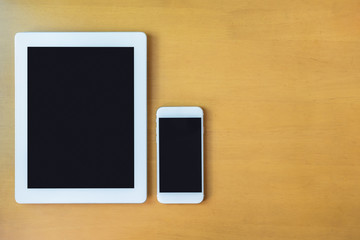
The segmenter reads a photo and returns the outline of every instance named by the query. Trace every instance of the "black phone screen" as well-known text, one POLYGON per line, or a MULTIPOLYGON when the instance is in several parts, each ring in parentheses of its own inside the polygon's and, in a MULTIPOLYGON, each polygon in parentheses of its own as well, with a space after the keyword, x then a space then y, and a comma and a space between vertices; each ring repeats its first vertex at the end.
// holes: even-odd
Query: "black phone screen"
POLYGON ((28 47, 28 177, 28 188, 134 188, 134 47, 28 47))
POLYGON ((160 192, 202 192, 202 118, 159 118, 159 174, 160 192))

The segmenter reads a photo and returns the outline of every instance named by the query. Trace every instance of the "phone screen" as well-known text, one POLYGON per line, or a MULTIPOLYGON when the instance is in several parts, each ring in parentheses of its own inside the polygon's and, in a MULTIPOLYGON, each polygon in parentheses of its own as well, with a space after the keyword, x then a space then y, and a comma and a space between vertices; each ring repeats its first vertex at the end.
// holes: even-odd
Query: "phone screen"
POLYGON ((202 118, 159 118, 159 171, 160 192, 202 192, 202 118))

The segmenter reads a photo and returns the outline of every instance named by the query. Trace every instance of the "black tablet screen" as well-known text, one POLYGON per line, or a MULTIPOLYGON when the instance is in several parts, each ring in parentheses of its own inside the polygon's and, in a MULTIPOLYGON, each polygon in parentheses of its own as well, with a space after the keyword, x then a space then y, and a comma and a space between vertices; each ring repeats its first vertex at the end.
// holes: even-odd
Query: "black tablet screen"
POLYGON ((134 188, 134 48, 130 47, 28 47, 28 188, 134 188))

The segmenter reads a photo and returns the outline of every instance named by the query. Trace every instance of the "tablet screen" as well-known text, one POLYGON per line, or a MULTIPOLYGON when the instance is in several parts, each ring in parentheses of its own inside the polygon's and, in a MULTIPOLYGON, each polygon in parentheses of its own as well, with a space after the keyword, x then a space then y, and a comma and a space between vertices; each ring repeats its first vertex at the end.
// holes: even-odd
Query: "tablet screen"
POLYGON ((134 47, 28 47, 28 188, 134 188, 134 47))

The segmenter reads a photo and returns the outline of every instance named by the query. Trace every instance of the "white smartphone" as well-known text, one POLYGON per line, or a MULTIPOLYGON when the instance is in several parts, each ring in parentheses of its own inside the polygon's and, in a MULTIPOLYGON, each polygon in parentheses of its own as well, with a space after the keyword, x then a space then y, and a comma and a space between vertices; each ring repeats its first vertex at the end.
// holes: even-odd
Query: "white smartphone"
POLYGON ((157 142, 157 198, 160 203, 173 204, 194 204, 202 202, 204 197, 204 181, 203 158, 203 110, 199 107, 162 107, 157 110, 157 134, 156 138, 157 142))

